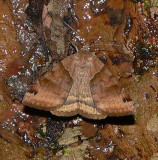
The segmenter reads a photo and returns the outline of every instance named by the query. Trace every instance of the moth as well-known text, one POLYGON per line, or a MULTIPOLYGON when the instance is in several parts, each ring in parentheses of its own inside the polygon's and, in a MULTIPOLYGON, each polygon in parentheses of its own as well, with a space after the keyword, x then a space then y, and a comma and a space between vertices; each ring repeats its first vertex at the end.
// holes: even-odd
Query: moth
POLYGON ((126 101, 125 93, 119 85, 117 80, 113 77, 112 73, 107 69, 103 62, 98 59, 95 54, 93 54, 88 51, 84 50, 80 50, 77 54, 71 55, 64 59, 59 63, 50 71, 45 74, 42 78, 37 81, 25 95, 23 99, 23 104, 32 107, 39 109, 51 111, 51 113, 57 116, 73 116, 77 114, 90 119, 103 119, 109 116, 122 116, 132 114, 134 110, 133 101, 126 101))

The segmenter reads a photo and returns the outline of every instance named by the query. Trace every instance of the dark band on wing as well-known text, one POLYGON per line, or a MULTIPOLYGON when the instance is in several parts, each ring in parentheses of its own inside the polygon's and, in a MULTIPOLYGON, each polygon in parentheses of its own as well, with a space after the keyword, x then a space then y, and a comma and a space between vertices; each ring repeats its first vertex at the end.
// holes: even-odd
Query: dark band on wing
POLYGON ((97 109, 96 105, 93 103, 93 104, 86 101, 80 100, 69 100, 69 101, 64 104, 67 105, 68 105, 76 103, 82 103, 91 107, 97 109))

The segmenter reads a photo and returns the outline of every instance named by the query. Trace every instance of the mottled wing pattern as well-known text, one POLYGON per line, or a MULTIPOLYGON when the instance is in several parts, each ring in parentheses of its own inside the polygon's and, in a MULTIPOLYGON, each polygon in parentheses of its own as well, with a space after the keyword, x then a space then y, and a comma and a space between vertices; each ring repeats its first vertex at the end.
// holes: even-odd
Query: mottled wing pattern
POLYGON ((118 83, 109 70, 105 67, 103 67, 101 71, 97 73, 90 83, 91 90, 95 104, 97 104, 95 105, 105 113, 102 114, 105 114, 109 116, 120 116, 132 114, 134 110, 134 107, 132 101, 126 101, 125 92, 122 90, 121 89, 118 83))
POLYGON ((32 88, 26 93, 23 99, 23 104, 36 108, 41 109, 48 110, 52 110, 59 106, 63 105, 65 102, 72 86, 73 82, 72 78, 70 76, 68 71, 66 70, 65 69, 62 63, 59 63, 50 71, 43 76, 40 80, 36 82, 32 88))

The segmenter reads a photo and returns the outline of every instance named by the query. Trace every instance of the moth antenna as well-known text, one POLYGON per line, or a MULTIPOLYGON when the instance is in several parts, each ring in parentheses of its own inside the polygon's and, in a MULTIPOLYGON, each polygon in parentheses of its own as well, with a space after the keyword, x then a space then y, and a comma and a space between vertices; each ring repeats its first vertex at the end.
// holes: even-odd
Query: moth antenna
POLYGON ((77 46, 75 45, 74 44, 71 40, 70 41, 68 37, 68 40, 72 45, 75 49, 77 53, 79 51, 77 46))
POLYGON ((74 29, 67 23, 62 19, 62 22, 73 31, 76 33, 75 29, 74 29))
MULTIPOLYGON (((90 47, 102 45, 103 44, 99 44, 95 43, 94 45, 94 43, 89 45, 84 45, 83 49, 88 50, 90 50, 90 47)), ((102 46, 107 45, 112 45, 119 46, 121 45, 117 45, 110 43, 109 44, 105 44, 102 46)), ((105 52, 105 50, 100 50, 99 48, 99 52, 105 52)))
MULTIPOLYGON (((93 46, 97 46, 98 45, 98 46, 102 44, 91 44, 89 47, 93 46)), ((103 44, 106 45, 112 45, 119 46, 121 45, 112 44, 108 43, 110 44, 103 44)))
MULTIPOLYGON (((88 45, 90 46, 84 45, 83 49, 87 50, 91 48, 89 47, 97 46, 98 45, 98 46, 102 44, 95 44, 92 42, 93 44, 88 45)), ((61 19, 64 24, 77 34, 78 33, 74 30, 76 29, 74 29, 67 23, 62 19, 61 19)), ((69 40, 69 37, 68 40, 75 48, 77 52, 79 51, 76 45, 74 45, 72 41, 69 40)), ((111 44, 103 44, 106 45, 112 45, 119 46, 121 45, 117 45, 113 43, 115 42, 113 40, 111 44)), ((75 37, 79 40, 80 40, 76 35, 75 37)), ((106 51, 104 50, 99 50, 102 51, 106 51)))
MULTIPOLYGON (((62 20, 64 19, 61 19, 64 24, 77 34, 77 31, 76 33, 75 29, 72 28, 69 24, 64 21, 62 20)), ((76 51, 78 51, 78 47, 77 49, 76 46, 68 39, 71 44, 75 47, 76 51)), ((77 36, 74 37, 80 41, 80 38, 77 36)))

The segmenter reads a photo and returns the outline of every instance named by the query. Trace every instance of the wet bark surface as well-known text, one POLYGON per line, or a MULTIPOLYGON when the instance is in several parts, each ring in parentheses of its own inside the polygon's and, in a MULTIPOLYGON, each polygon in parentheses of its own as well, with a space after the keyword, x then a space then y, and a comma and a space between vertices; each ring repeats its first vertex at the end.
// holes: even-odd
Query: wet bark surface
POLYGON ((0 31, 1 35, 0 40, 0 137, 0 159, 61 159, 65 160, 70 159, 97 159, 101 160, 124 159, 145 159, 156 160, 158 156, 158 94, 157 79, 158 73, 157 69, 158 65, 157 59, 158 51, 158 5, 157 1, 151 0, 149 4, 148 1, 114 0, 102 1, 76 0, 72 1, 68 0, 60 1, 55 0, 43 1, 31 1, 25 0, 21 1, 3 0, 0 3, 0 31), (24 105, 20 102, 27 90, 45 73, 66 57, 76 52, 82 48, 86 49, 95 54, 106 66, 133 100, 136 110, 133 116, 115 117, 109 117, 103 120, 90 120, 80 116, 70 117, 57 117, 50 114, 51 112, 34 109, 24 105))

